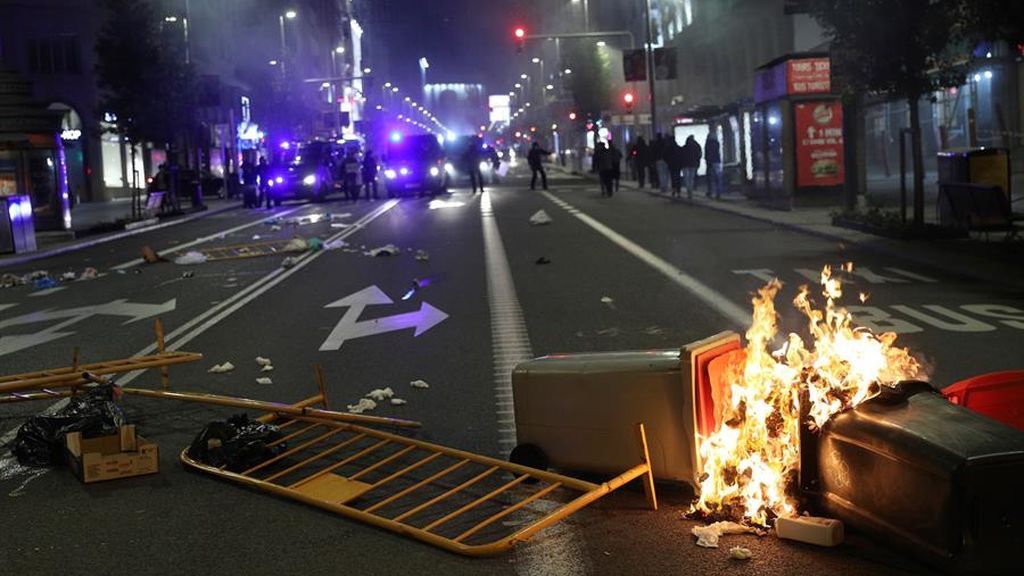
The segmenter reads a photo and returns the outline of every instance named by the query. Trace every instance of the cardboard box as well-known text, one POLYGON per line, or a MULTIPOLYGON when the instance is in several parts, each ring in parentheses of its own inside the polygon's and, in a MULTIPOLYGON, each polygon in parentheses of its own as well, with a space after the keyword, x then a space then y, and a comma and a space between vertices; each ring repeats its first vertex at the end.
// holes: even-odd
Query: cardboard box
POLYGON ((84 483, 89 483, 156 473, 158 469, 158 447, 140 436, 136 436, 134 425, 121 426, 119 434, 87 439, 83 439, 80 432, 74 432, 66 435, 66 443, 69 465, 73 473, 84 483))

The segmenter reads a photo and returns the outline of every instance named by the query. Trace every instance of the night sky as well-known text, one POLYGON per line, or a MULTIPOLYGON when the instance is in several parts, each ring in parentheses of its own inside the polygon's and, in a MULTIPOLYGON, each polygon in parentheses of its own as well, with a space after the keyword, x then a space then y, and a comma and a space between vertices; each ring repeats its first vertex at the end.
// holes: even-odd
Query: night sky
POLYGON ((392 81, 407 85, 419 85, 418 58, 426 56, 431 66, 428 72, 428 83, 449 82, 484 83, 492 93, 496 86, 507 84, 511 76, 515 53, 510 33, 523 14, 520 0, 386 0, 388 7, 384 22, 379 23, 376 29, 366 30, 370 34, 384 34, 390 47, 392 81))

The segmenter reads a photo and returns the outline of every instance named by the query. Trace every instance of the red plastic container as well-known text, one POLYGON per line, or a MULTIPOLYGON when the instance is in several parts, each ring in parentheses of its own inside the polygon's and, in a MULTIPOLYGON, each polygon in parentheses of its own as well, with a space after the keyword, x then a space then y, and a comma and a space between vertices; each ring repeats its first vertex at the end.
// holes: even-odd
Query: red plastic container
POLYGON ((942 393, 950 402, 960 405, 1020 430, 1024 431, 1024 371, 1017 370, 985 374, 960 381, 944 389, 942 393))

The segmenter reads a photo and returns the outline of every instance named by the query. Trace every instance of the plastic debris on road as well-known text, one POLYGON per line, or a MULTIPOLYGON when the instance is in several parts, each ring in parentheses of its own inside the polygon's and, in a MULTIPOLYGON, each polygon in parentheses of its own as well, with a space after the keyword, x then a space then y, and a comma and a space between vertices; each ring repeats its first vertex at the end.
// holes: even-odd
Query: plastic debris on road
POLYGON ((190 251, 185 254, 175 259, 173 263, 180 265, 192 265, 204 263, 208 260, 206 255, 197 251, 190 251))
POLYGON ((752 558, 753 554, 751 550, 747 548, 736 546, 729 549, 731 558, 738 560, 749 560, 752 558))
POLYGON ((72 271, 68 271, 61 275, 60 280, 63 281, 74 281, 76 278, 76 273, 72 271))
POLYGON ((414 258, 418 261, 428 261, 430 258, 429 254, 426 250, 420 249, 415 252, 414 258))
POLYGON ((428 383, 422 380, 415 380, 410 382, 410 386, 414 388, 425 389, 430 387, 428 383))
POLYGON ((401 250, 393 244, 388 244, 381 247, 373 248, 363 253, 367 256, 375 257, 388 256, 392 256, 400 254, 401 250))
POLYGON ((225 362, 222 364, 215 365, 209 369, 208 368, 208 373, 224 373, 229 372, 235 369, 235 366, 230 362, 225 362))
POLYGON ((192 278, 193 278, 195 273, 192 271, 187 271, 183 273, 182 272, 181 278, 185 279, 192 278))
POLYGON ((246 414, 240 414, 223 421, 210 422, 196 437, 188 448, 188 456, 212 466, 223 467, 232 472, 242 472, 287 450, 286 442, 279 442, 283 436, 276 426, 249 419, 246 414))
POLYGON ((272 361, 268 358, 260 357, 262 356, 258 356, 254 359, 257 365, 263 367, 267 366, 272 365, 272 361))
POLYGON ((96 279, 98 276, 98 272, 96 268, 90 267, 86 267, 78 277, 78 281, 84 281, 96 279))
POLYGON ((266 365, 261 368, 261 372, 269 372, 274 370, 274 367, 271 365, 266 365))
POLYGON ((607 305, 614 310, 615 306, 614 299, 608 296, 603 296, 600 300, 601 300, 601 302, 607 305))
POLYGON ((721 521, 705 526, 696 526, 692 528, 691 533, 697 537, 697 545, 702 547, 711 548, 719 548, 719 539, 722 535, 733 534, 756 533, 756 529, 729 521, 721 521))
POLYGON ((530 217, 529 221, 531 225, 537 226, 550 224, 553 220, 547 213, 544 209, 539 210, 530 217))
POLYGON ((353 215, 351 213, 347 213, 333 214, 333 213, 329 215, 329 219, 331 222, 335 222, 349 218, 353 215))
POLYGON ((282 261, 281 266, 283 268, 292 268, 298 263, 299 259, 298 257, 287 257, 282 261))
POLYGON ((394 396, 394 391, 389 387, 381 389, 375 389, 366 394, 366 398, 367 397, 377 402, 381 402, 394 396))
POLYGON ((268 377, 258 377, 260 378, 256 378, 256 383, 262 385, 269 385, 273 384, 272 379, 268 377))
POLYGON ((372 411, 377 407, 377 403, 375 401, 368 398, 362 398, 354 405, 347 405, 348 412, 355 414, 361 414, 367 411, 372 411))
POLYGON ((343 248, 348 245, 345 241, 340 239, 337 239, 324 243, 323 248, 325 250, 335 250, 343 248))
POLYGON ((407 401, 403 399, 399 398, 390 398, 390 403, 397 406, 399 405, 403 405, 407 404, 407 401))
POLYGON ((317 237, 313 237, 307 240, 308 250, 315 252, 320 251, 323 247, 323 243, 321 239, 317 237))
POLYGON ((21 465, 46 466, 63 463, 65 459, 65 436, 72 432, 82 432, 84 439, 114 434, 126 423, 124 415, 116 400, 120 394, 119 389, 112 385, 106 384, 91 389, 83 395, 71 397, 66 405, 52 414, 42 414, 31 418, 18 429, 12 449, 21 465))
POLYGON ((56 287, 59 283, 51 277, 47 276, 48 277, 40 278, 34 281, 34 287, 37 289, 47 289, 56 287))

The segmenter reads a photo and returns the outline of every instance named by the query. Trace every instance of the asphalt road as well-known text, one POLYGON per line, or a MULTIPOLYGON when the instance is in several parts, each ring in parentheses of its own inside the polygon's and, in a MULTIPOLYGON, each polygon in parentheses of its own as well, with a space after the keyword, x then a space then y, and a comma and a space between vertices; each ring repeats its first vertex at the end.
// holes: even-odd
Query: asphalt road
MULTIPOLYGON (((871 293, 867 303, 848 300, 862 325, 900 332, 900 341, 920 355, 940 387, 972 374, 1018 367, 1024 336, 1024 308, 1020 292, 778 227, 625 189, 612 199, 601 198, 594 183, 553 175, 551 193, 533 192, 515 175, 484 198, 459 188, 442 203, 419 199, 280 207, 272 215, 239 209, 43 261, 26 268, 57 272, 94 266, 104 274, 96 280, 68 283, 43 295, 27 287, 0 290, 0 365, 4 374, 69 364, 76 345, 84 362, 130 356, 152 348, 152 318, 161 317, 173 348, 204 353, 203 362, 170 369, 174 388, 293 402, 315 393, 314 364, 324 366, 333 407, 354 403, 369 390, 391 386, 407 405, 382 405, 374 414, 422 420, 419 438, 500 457, 511 440, 506 405, 502 400, 491 305, 500 297, 503 258, 525 323, 517 350, 537 356, 561 352, 673 348, 727 329, 743 330, 752 291, 774 274, 786 283, 779 305, 784 328, 798 329, 803 322, 786 302, 826 264, 856 262, 856 290, 871 293), (282 255, 192 265, 136 263, 142 244, 175 258, 188 242, 202 248, 258 241, 299 236, 343 240, 347 247, 304 256, 294 268, 281 268, 282 255), (337 328, 350 308, 331 304, 359 292, 386 295, 393 303, 367 305, 358 318, 368 336, 337 328), (272 385, 257 384, 256 355, 273 359, 272 385), (402 251, 392 257, 368 257, 363 251, 392 242, 402 251), (541 208, 554 218, 549 226, 530 226, 528 219, 541 208), (228 374, 207 374, 208 367, 228 360, 238 367, 228 374), (404 330, 381 331, 396 314, 409 321, 404 330), (427 380, 430 389, 410 388, 410 380, 427 380), (429 261, 414 259, 416 249, 429 252, 429 261)), ((288 574, 594 574, 734 573, 739 574, 893 574, 926 572, 912 561, 855 533, 843 547, 827 550, 757 536, 730 536, 719 550, 696 548, 685 519, 687 491, 665 485, 659 512, 646 511, 638 489, 617 493, 502 556, 470 560, 302 505, 182 469, 176 456, 206 422, 231 414, 223 409, 133 398, 126 408, 145 435, 159 443, 161 472, 154 476, 85 486, 60 469, 42 473, 20 467, 6 454, 0 462, 4 538, 0 538, 0 574, 288 574), (747 545, 755 554, 748 564, 728 559, 727 548, 747 545)), ((47 403, 0 406, 0 436, 47 403)), ((145 373, 131 384, 157 387, 157 374, 145 373)))

